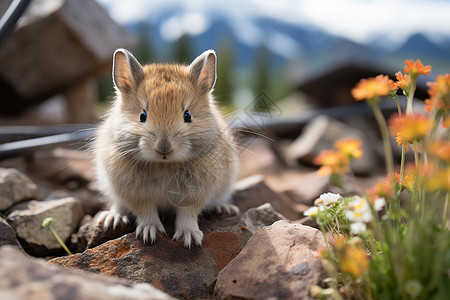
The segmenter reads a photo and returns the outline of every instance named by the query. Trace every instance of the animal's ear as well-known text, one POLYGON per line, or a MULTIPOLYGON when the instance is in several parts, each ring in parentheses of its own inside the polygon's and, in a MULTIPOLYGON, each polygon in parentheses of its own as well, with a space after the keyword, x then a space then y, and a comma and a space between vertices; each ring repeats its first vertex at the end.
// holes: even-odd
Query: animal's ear
POLYGON ((213 89, 216 79, 216 55, 214 50, 207 50, 200 55, 190 64, 189 69, 190 73, 194 79, 197 85, 201 90, 201 91, 205 93, 209 92, 213 89))
POLYGON ((139 83, 144 77, 144 73, 143 69, 141 65, 131 53, 125 49, 117 49, 114 54, 113 59, 113 81, 115 86, 119 91, 124 93, 128 93, 135 89, 139 83))

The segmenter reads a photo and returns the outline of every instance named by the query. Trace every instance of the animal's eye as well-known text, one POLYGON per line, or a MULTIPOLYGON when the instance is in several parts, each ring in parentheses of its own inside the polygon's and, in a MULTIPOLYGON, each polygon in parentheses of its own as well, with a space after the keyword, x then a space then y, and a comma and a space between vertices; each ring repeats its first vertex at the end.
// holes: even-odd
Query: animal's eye
POLYGON ((144 109, 140 115, 140 122, 142 123, 146 122, 147 118, 147 113, 145 109, 144 109))
POLYGON ((188 123, 192 122, 192 117, 188 110, 185 110, 184 115, 184 122, 188 123))

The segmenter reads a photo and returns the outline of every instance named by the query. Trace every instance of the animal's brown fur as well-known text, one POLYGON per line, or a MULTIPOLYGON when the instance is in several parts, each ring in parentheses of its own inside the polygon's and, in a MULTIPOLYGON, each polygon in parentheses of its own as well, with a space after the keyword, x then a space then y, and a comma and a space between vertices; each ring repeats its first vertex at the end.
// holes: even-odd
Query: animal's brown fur
POLYGON ((237 171, 237 161, 234 144, 226 122, 217 109, 210 94, 215 81, 215 52, 207 51, 198 57, 190 66, 163 64, 153 64, 142 67, 128 51, 122 49, 115 52, 113 76, 117 94, 114 104, 99 129, 95 143, 95 162, 99 186, 106 196, 114 202, 111 211, 103 213, 97 221, 105 226, 117 225, 120 221, 127 222, 130 213, 136 217, 137 225, 136 235, 143 235, 144 241, 155 241, 157 231, 165 232, 158 215, 158 208, 173 208, 177 212, 175 239, 183 238, 185 247, 190 247, 193 239, 196 244, 200 244, 203 236, 197 225, 197 216, 202 210, 214 208, 231 212, 237 212, 237 208, 229 203, 232 186, 235 180, 237 171), (192 116, 192 122, 185 123, 183 115, 187 109, 192 116), (140 115, 145 110, 147 114, 147 120, 140 123, 140 115))

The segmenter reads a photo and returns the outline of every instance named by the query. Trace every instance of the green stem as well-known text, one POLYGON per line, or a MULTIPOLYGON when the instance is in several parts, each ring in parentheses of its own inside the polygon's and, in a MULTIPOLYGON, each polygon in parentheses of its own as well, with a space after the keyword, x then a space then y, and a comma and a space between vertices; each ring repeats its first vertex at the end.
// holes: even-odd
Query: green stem
POLYGON ((406 142, 402 144, 401 162, 400 171, 400 179, 403 180, 404 174, 405 157, 406 153, 406 146, 407 146, 406 142))
POLYGON ((49 226, 48 226, 50 230, 58 242, 69 255, 72 255, 71 251, 69 250, 65 244, 60 238, 58 234, 56 232, 52 227, 50 224, 49 226))
POLYGON ((413 100, 416 87, 416 82, 417 78, 411 78, 411 82, 410 89, 408 94, 407 101, 406 114, 409 115, 413 114, 413 100))
POLYGON ((442 223, 442 230, 445 231, 448 222, 449 212, 449 197, 450 193, 447 193, 443 211, 444 213, 442 223))
POLYGON ((398 114, 400 117, 402 113, 401 111, 401 108, 398 98, 396 94, 393 94, 392 97, 395 101, 397 106, 398 114))
POLYGON ((388 129, 385 118, 384 117, 378 105, 370 105, 373 111, 374 111, 374 115, 380 129, 386 158, 386 164, 387 174, 389 174, 393 173, 393 157, 389 136, 388 129))

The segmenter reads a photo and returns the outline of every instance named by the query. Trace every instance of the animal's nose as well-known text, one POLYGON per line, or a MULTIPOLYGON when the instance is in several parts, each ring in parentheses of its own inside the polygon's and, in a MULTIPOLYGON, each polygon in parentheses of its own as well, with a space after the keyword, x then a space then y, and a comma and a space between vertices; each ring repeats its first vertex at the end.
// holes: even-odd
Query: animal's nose
POLYGON ((163 139, 159 141, 157 145, 156 150, 159 154, 163 155, 167 155, 173 151, 173 149, 172 145, 168 139, 163 139))

